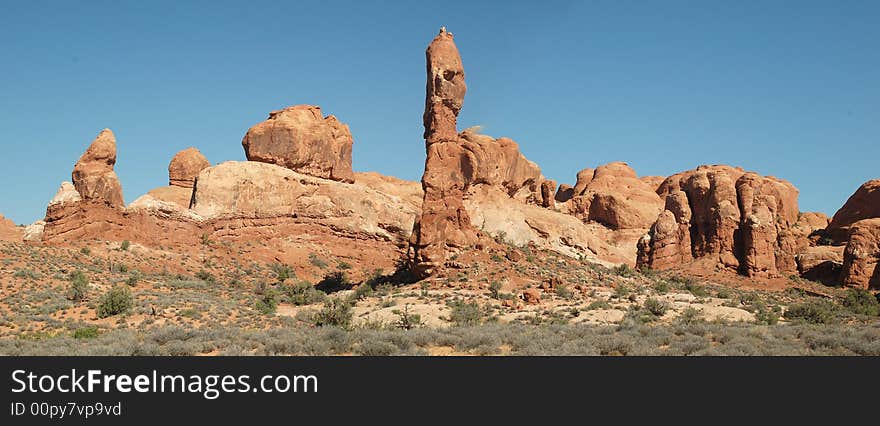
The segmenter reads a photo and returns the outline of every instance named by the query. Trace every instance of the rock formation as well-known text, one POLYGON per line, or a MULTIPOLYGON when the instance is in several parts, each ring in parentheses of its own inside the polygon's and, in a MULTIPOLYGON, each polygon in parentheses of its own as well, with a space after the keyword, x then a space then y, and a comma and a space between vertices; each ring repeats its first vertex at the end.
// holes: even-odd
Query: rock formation
POLYGON ((860 220, 880 217, 880 179, 875 179, 867 182, 862 185, 858 189, 834 215, 826 231, 827 234, 835 244, 845 244, 849 235, 849 227, 860 220))
POLYGON ((109 129, 104 128, 77 162, 72 173, 73 183, 77 191, 84 200, 102 202, 114 208, 123 208, 124 204, 122 189, 118 178, 113 168, 116 162, 116 142, 115 137, 109 129))
POLYGON ((845 249, 842 277, 842 283, 848 287, 867 289, 880 289, 880 270, 877 266, 880 261, 880 218, 863 219, 848 226, 849 230, 848 242, 845 249))
POLYGON ((658 194, 666 200, 666 210, 672 214, 662 214, 649 233, 639 242, 639 265, 659 269, 667 269, 690 259, 713 258, 720 265, 732 270, 737 270, 748 276, 776 276, 783 272, 797 271, 795 256, 809 245, 806 235, 795 227, 799 219, 797 199, 799 191, 788 182, 774 177, 766 177, 727 166, 702 166, 696 169, 670 176, 658 188, 658 194))
POLYGON ((637 240, 655 220, 662 209, 662 201, 651 186, 638 178, 625 163, 615 163, 579 173, 576 187, 562 185, 556 190, 556 183, 544 178, 539 167, 524 157, 513 140, 482 135, 473 128, 458 132, 456 122, 466 91, 462 61, 451 34, 442 29, 426 50, 427 76, 425 113, 423 117, 427 155, 422 183, 424 194, 422 209, 411 238, 411 260, 417 276, 426 277, 445 265, 448 256, 469 246, 486 246, 496 240, 518 245, 529 245, 599 262, 634 263, 637 240))
POLYGON ((476 186, 490 186, 503 192, 513 199, 539 204, 544 204, 541 186, 544 179, 538 167, 523 156, 514 141, 507 138, 496 139, 477 133, 474 128, 458 133, 457 128, 457 116, 462 107, 467 88, 464 79, 464 68, 452 34, 442 29, 426 50, 427 77, 425 110, 423 119, 427 158, 422 183, 424 194, 421 216, 415 226, 411 244, 414 269, 418 276, 427 276, 444 261, 449 253, 480 241, 463 201, 476 186))
POLYGON ((189 208, 192 200, 194 182, 199 172, 211 166, 210 162, 195 148, 188 148, 175 154, 168 166, 169 178, 169 185, 152 189, 146 194, 138 198, 129 205, 127 209, 160 212, 165 215, 175 213, 183 215, 185 210, 189 208))
POLYGON ((560 209, 586 221, 595 221, 613 229, 647 229, 654 223, 663 208, 663 202, 656 192, 654 187, 637 177, 636 172, 624 162, 614 162, 592 169, 584 169, 577 174, 577 182, 569 194, 560 196, 558 201, 568 204, 560 209))
POLYGON ((204 219, 231 218, 263 218, 288 217, 300 220, 314 220, 338 230, 355 234, 370 235, 402 243, 409 238, 417 210, 400 198, 387 195, 361 185, 350 185, 301 174, 279 166, 256 162, 242 162, 228 161, 200 172, 193 195, 192 211, 204 219))
POLYGON ((320 107, 308 105, 298 105, 269 113, 268 119, 250 128, 244 137, 242 143, 248 160, 274 164, 305 174, 317 177, 350 183, 354 181, 351 158, 353 141, 349 128, 332 115, 323 116, 320 107))
POLYGON ((22 229, 16 226, 14 222, 6 218, 0 213, 0 241, 18 241, 22 239, 23 234, 22 229))
POLYGON ((191 147, 178 152, 171 160, 168 167, 169 175, 169 186, 176 186, 186 188, 192 188, 194 185, 194 181, 199 172, 212 165, 199 150, 193 147, 191 147))

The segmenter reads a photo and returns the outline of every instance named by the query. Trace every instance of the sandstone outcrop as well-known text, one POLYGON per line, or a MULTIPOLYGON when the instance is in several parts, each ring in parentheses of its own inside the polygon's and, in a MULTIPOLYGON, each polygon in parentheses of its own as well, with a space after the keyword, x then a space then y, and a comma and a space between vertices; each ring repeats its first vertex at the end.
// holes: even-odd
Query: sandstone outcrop
POLYGON ((103 202, 112 207, 117 208, 124 207, 122 188, 114 169, 116 161, 116 142, 114 134, 108 129, 104 128, 77 162, 72 173, 73 183, 77 191, 84 200, 103 202))
POLYGON ((192 188, 194 185, 194 181, 199 172, 211 166, 210 162, 206 158, 198 149, 191 147, 178 152, 173 158, 168 165, 169 177, 169 186, 174 186, 186 188, 192 188))
POLYGON ((50 206, 68 203, 74 203, 82 200, 80 194, 72 183, 66 181, 62 182, 54 197, 50 200, 49 204, 50 206))
POLYGON ((186 215, 185 211, 190 207, 195 179, 201 171, 211 166, 210 162, 195 148, 188 148, 175 154, 168 166, 169 178, 169 185, 152 189, 146 194, 138 198, 126 208, 131 209, 158 212, 163 215, 172 214, 172 212, 186 215))
POLYGON ((842 283, 848 287, 866 289, 880 289, 880 270, 877 266, 880 261, 880 218, 860 220, 848 226, 849 230, 848 242, 845 248, 842 277, 842 283))
POLYGON ((286 217, 312 221, 342 232, 372 236, 402 243, 408 240, 418 210, 402 198, 386 194, 359 184, 347 184, 306 175, 275 165, 257 162, 242 162, 228 161, 204 170, 198 176, 192 199, 192 212, 205 219, 232 218, 263 218, 286 217))
POLYGON ((639 265, 658 269, 667 269, 690 259, 713 258, 717 264, 729 269, 738 271, 748 276, 776 276, 783 272, 797 271, 796 255, 810 245, 807 236, 795 227, 799 220, 798 191, 791 183, 774 177, 766 177, 728 166, 702 166, 696 169, 670 176, 658 188, 658 194, 667 201, 666 210, 673 214, 663 214, 639 244, 639 265), (688 226, 688 231, 674 229, 673 222, 688 226), (682 211, 686 205, 691 217, 686 221, 682 211), (690 241, 686 241, 685 233, 690 235, 690 241), (681 254, 690 252, 690 257, 681 254))
POLYGON ((250 128, 244 137, 242 143, 248 160, 274 164, 305 174, 322 178, 350 183, 354 181, 352 166, 352 150, 353 140, 348 126, 332 115, 324 116, 319 106, 297 105, 269 113, 268 119, 250 128))
POLYGON ((0 240, 5 241, 18 241, 22 239, 23 234, 23 230, 16 226, 14 222, 6 218, 2 215, 0 215, 0 240))
POLYGON ((570 193, 559 197, 567 205, 560 208, 584 221, 594 221, 614 229, 647 229, 655 222, 663 207, 663 202, 652 185, 637 177, 636 172, 624 162, 614 162, 591 169, 584 169, 577 174, 577 181, 570 193))
POLYGON ((457 116, 462 107, 467 88, 464 79, 464 68, 452 35, 443 28, 426 50, 427 77, 425 110, 423 120, 427 157, 422 182, 424 194, 421 214, 414 226, 411 241, 411 259, 415 273, 423 277, 431 274, 445 259, 450 249, 461 248, 478 240, 477 231, 470 224, 470 219, 463 205, 466 189, 465 171, 462 164, 466 155, 457 131, 457 116))
POLYGON ((457 132, 457 116, 462 107, 467 89, 462 62, 451 33, 442 29, 426 50, 427 77, 425 110, 423 119, 427 158, 422 183, 424 194, 421 214, 415 226, 411 244, 411 258, 416 274, 423 277, 429 275, 442 264, 450 253, 480 241, 481 234, 474 225, 467 204, 476 212, 482 195, 496 200, 496 195, 503 194, 510 202, 549 206, 553 203, 555 183, 545 183, 539 167, 522 155, 516 142, 508 138, 494 138, 481 134, 474 128, 457 132))
POLYGON ((514 140, 483 135, 473 128, 458 132, 455 124, 467 91, 461 59, 451 34, 442 29, 426 50, 427 73, 426 104, 423 119, 427 158, 422 182, 424 193, 422 211, 414 228, 410 246, 413 269, 419 277, 426 277, 445 264, 448 256, 469 246, 484 246, 496 240, 518 245, 529 245, 599 262, 633 263, 636 255, 636 241, 654 221, 662 209, 662 201, 650 185, 639 179, 625 163, 613 163, 594 170, 590 169, 580 172, 575 187, 565 185, 556 190, 556 183, 544 178, 539 167, 524 157, 514 140))
POLYGON ((835 244, 845 244, 849 235, 849 227, 860 220, 880 217, 880 179, 875 179, 867 182, 860 186, 857 190, 835 214, 827 228, 827 234, 835 244))
POLYGON ((839 285, 841 276, 844 256, 844 246, 810 246, 797 255, 796 259, 800 276, 806 279, 822 283, 828 285, 839 285))

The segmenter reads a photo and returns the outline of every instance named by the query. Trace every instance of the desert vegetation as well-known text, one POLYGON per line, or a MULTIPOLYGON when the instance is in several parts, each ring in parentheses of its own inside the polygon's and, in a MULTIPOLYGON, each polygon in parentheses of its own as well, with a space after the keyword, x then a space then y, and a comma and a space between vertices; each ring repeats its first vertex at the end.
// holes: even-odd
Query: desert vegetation
POLYGON ((108 242, 80 248, 39 247, 3 242, 0 279, 0 354, 171 355, 808 355, 880 355, 880 305, 875 295, 865 290, 830 288, 799 279, 786 291, 768 291, 735 284, 707 282, 670 273, 621 267, 613 268, 513 246, 508 249, 529 254, 517 263, 506 258, 493 261, 477 250, 457 257, 466 266, 448 277, 409 283, 393 272, 364 271, 329 256, 320 263, 307 259, 312 275, 279 263, 242 265, 206 256, 193 256, 184 261, 182 271, 170 272, 160 252, 132 245, 125 251, 108 242), (522 294, 530 289, 540 293, 540 303, 526 303, 522 294), (512 285, 512 279, 532 276, 531 284, 512 285), (140 270, 134 265, 155 265, 161 270, 140 270), (299 276, 324 277, 313 282, 299 276))

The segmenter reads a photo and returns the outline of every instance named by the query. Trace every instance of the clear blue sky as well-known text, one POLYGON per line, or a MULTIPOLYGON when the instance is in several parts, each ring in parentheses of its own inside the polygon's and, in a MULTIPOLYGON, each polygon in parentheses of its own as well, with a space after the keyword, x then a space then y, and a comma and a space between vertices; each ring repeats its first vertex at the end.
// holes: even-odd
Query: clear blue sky
POLYGON ((801 210, 833 213, 862 182, 880 176, 880 1, 720 1, 436 2, 238 2, 5 1, 0 14, 0 166, 4 178, 0 190, 0 212, 20 224, 39 219, 61 181, 69 179, 74 162, 102 128, 110 127, 118 138, 118 170, 127 203, 154 187, 167 184, 167 163, 177 150, 196 145, 213 162, 244 159, 241 137, 272 110, 300 103, 317 104, 350 125, 354 138, 354 168, 419 180, 424 160, 421 120, 424 102, 424 49, 442 24, 454 33, 463 57, 469 88, 459 126, 483 125, 485 134, 515 138, 526 156, 540 165, 547 177, 572 184, 577 170, 616 160, 628 161, 641 175, 667 175, 707 163, 726 163, 788 179, 801 189, 801 210))

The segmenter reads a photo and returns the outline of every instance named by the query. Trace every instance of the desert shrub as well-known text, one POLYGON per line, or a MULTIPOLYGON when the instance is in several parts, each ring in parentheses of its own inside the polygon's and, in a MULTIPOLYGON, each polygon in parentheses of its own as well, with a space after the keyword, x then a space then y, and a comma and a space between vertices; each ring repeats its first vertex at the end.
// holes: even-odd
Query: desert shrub
POLYGON ((290 303, 297 306, 313 304, 324 301, 327 298, 325 293, 317 289, 310 283, 305 281, 302 281, 295 284, 284 287, 284 291, 287 298, 290 303))
POLYGON ((667 282, 662 280, 658 282, 653 286, 653 287, 656 292, 660 294, 664 294, 668 292, 669 290, 669 286, 667 282))
POLYGON ((801 320, 815 324, 827 324, 833 322, 835 315, 835 310, 833 305, 826 301, 813 301, 809 302, 791 305, 785 313, 784 318, 791 320, 801 320))
POLYGON ((619 276, 626 278, 634 277, 638 272, 626 264, 622 264, 614 269, 614 272, 619 276))
POLYGON ((319 257, 314 253, 310 253, 309 256, 309 262, 313 265, 317 267, 322 269, 326 269, 328 266, 327 262, 322 259, 319 257))
POLYGON ((88 339, 97 338, 99 334, 97 326, 88 326, 86 327, 79 328, 74 331, 73 336, 76 339, 88 339))
POLYGON ((561 285, 558 285, 555 291, 557 296, 558 296, 564 299, 571 299, 574 297, 574 293, 567 286, 563 284, 559 284, 561 285))
POLYGON ((842 302, 844 307, 849 311, 855 314, 859 315, 876 316, 880 315, 880 303, 877 298, 869 290, 861 289, 848 289, 842 302))
POLYGON ((450 308, 451 308, 450 321, 457 326, 479 325, 482 321, 484 314, 479 305, 475 302, 465 302, 459 299, 455 299, 447 303, 450 308))
POLYGON ((110 272, 115 273, 128 273, 129 268, 128 267, 128 266, 123 263, 112 263, 112 261, 109 267, 110 272))
POLYGON ((80 249, 80 253, 87 256, 91 254, 91 250, 87 247, 83 247, 80 249))
POLYGON ((136 271, 133 271, 126 280, 126 284, 130 286, 135 286, 139 281, 141 277, 140 273, 136 271))
POLYGON ((128 251, 130 247, 130 243, 131 244, 129 240, 125 240, 121 242, 120 249, 123 251, 128 251))
POLYGON ((346 328, 350 326, 353 315, 351 305, 345 300, 338 298, 332 298, 325 302, 324 307, 311 318, 316 326, 336 326, 346 328))
POLYGON ((316 288, 327 293, 334 292, 350 288, 352 285, 344 271, 336 271, 326 275, 321 281, 317 283, 316 288))
POLYGON ((647 298, 644 303, 644 308, 653 315, 659 317, 664 315, 667 311, 669 307, 666 303, 657 299, 653 298, 647 298))
POLYGON ((273 273, 275 273, 278 282, 282 282, 290 278, 295 278, 295 273, 291 267, 287 265, 279 263, 276 263, 271 266, 273 273))
POLYGON ((101 297, 98 304, 97 312, 98 318, 104 318, 115 315, 128 312, 133 307, 134 301, 133 297, 128 287, 122 286, 115 286, 101 297))
POLYGON ((416 314, 409 314, 409 305, 405 305, 404 310, 394 310, 393 313, 397 315, 396 327, 406 330, 411 330, 411 329, 419 327, 423 325, 423 323, 420 315, 416 314))
POLYGON ((275 313, 277 309, 277 304, 278 304, 276 295, 274 291, 267 291, 255 302, 255 310, 260 313, 264 315, 270 315, 275 313))
POLYGON ((337 260, 337 269, 342 270, 348 270, 352 269, 352 265, 348 262, 339 260, 338 262, 337 260))
POLYGON ((768 307, 762 303, 756 301, 754 305, 754 312, 756 323, 761 324, 773 325, 777 323, 782 312, 779 306, 775 305, 768 307))
POLYGON ((686 307, 677 319, 678 322, 682 324, 689 325, 697 322, 700 320, 701 312, 700 310, 690 306, 686 307))
POLYGON ((198 272, 195 275, 196 278, 205 282, 210 283, 215 283, 216 281, 215 277, 209 272, 203 269, 198 272))
POLYGON ((490 285, 489 288, 492 298, 497 299, 501 298, 500 297, 500 291, 502 287, 501 283, 497 281, 493 281, 490 285))
POLYGON ((607 301, 603 300, 595 300, 588 305, 586 309, 590 310, 609 309, 611 307, 609 303, 607 301))
POLYGON ((89 281, 86 275, 81 271, 77 270, 70 274, 69 279, 70 283, 70 290, 69 299, 73 301, 81 301, 86 298, 88 289, 89 281))

